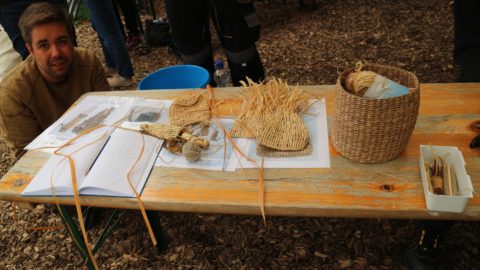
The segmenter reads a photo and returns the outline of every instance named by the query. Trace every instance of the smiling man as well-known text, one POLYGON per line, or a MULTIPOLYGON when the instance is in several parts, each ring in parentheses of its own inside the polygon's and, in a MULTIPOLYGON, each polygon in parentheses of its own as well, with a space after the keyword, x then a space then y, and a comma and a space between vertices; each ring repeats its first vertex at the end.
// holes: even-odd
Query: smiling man
POLYGON ((0 85, 0 135, 8 146, 19 156, 25 146, 61 116, 82 94, 92 91, 110 91, 102 65, 92 52, 82 49, 73 47, 73 34, 70 26, 69 15, 61 6, 44 2, 31 4, 23 13, 19 22, 19 27, 30 55, 25 61, 18 65, 7 74, 0 85))

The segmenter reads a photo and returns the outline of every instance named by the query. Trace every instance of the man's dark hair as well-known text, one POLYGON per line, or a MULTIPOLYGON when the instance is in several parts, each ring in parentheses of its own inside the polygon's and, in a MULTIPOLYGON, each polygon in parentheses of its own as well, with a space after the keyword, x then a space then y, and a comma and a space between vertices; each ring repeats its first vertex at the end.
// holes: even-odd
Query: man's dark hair
POLYGON ((23 38, 26 43, 32 45, 31 33, 34 27, 44 24, 49 23, 57 23, 64 24, 66 27, 70 37, 73 42, 74 35, 73 30, 71 26, 70 17, 65 8, 59 5, 46 2, 40 2, 32 4, 25 9, 20 18, 18 26, 21 32, 23 38))

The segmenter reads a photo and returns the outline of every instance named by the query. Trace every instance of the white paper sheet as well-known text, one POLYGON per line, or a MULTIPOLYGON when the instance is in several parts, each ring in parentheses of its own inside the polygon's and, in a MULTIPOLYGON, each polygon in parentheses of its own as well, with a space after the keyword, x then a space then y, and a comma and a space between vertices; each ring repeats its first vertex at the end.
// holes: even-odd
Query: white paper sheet
MULTIPOLYGON (((328 131, 325 100, 323 99, 313 104, 309 109, 308 113, 302 116, 310 134, 310 142, 313 149, 312 154, 308 156, 281 158, 264 158, 264 168, 330 168, 330 162, 328 138, 328 131)), ((240 138, 237 144, 240 149, 250 158, 258 162, 256 164, 249 161, 239 155, 234 155, 237 159, 237 168, 257 168, 260 164, 262 159, 256 154, 256 143, 254 139, 240 138)))
POLYGON ((76 136, 88 126, 84 124, 97 122, 102 125, 111 125, 125 117, 130 110, 133 103, 134 103, 142 98, 111 96, 99 96, 89 95, 80 101, 76 106, 69 110, 61 117, 29 144, 24 148, 28 150, 44 148, 40 150, 52 153, 54 149, 76 136))

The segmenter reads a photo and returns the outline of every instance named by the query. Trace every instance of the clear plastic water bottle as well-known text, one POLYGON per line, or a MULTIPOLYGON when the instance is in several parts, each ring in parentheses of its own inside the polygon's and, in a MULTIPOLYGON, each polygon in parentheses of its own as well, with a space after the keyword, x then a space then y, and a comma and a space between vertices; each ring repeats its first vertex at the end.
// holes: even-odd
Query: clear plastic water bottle
POLYGON ((214 78, 213 78, 217 85, 217 87, 227 87, 231 86, 231 78, 229 70, 225 68, 224 63, 222 60, 216 60, 214 64, 215 70, 214 74, 214 78))

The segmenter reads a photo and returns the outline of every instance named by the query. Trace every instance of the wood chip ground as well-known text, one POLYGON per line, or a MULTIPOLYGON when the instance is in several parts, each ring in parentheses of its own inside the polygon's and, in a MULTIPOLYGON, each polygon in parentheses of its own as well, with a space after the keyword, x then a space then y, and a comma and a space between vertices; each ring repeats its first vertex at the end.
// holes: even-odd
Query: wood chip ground
MULTIPOLYGON (((404 248, 410 244, 417 221, 409 220, 317 218, 295 217, 268 217, 268 226, 264 227, 260 216, 250 216, 174 213, 162 213, 161 221, 170 242, 168 251, 159 254, 152 246, 139 212, 131 211, 99 251, 97 258, 102 269, 406 269, 403 259, 404 248)), ((315 10, 299 9, 298 1, 264 1, 255 2, 263 24, 262 33, 258 48, 268 76, 274 76, 284 79, 290 84, 334 84, 339 71, 352 66, 359 60, 396 66, 416 73, 421 83, 454 82, 457 71, 452 59, 453 47, 453 15, 449 0, 401 1, 373 0, 317 0, 315 10)), ((51 231, 30 231, 34 226, 61 226, 60 218, 46 205, 37 205, 34 210, 17 210, 15 219, 11 202, 0 202, 0 269, 81 269, 81 257, 63 228, 51 231)), ((449 255, 442 258, 445 269, 480 269, 479 248, 480 222, 457 222, 446 237, 442 249, 449 255)), ((181 63, 164 48, 153 48, 150 54, 141 57, 131 51, 131 58, 134 65, 136 83, 147 74, 160 68, 181 63)), ((79 46, 92 48, 103 59, 97 36, 87 21, 77 26, 79 46)), ((0 141, 1 177, 14 162, 0 141)), ((225 59, 217 39, 214 40, 215 57, 225 59)), ((162 2, 157 0, 157 13, 164 17, 165 11, 162 2)), ((94 228, 91 236, 98 235, 100 229, 94 228)))

